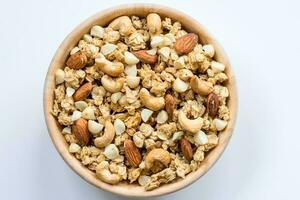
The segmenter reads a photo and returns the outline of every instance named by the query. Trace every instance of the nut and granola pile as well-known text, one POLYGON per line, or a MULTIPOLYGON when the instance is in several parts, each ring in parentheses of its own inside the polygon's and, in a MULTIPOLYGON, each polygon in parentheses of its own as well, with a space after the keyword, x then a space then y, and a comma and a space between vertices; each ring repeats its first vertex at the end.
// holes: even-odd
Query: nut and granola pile
POLYGON ((199 44, 198 35, 186 32, 178 21, 174 22, 169 18, 162 19, 158 14, 152 13, 145 18, 122 16, 112 21, 107 27, 93 26, 88 34, 83 35, 77 46, 72 49, 64 67, 56 71, 55 78, 56 84, 52 114, 56 117, 59 124, 63 126, 62 133, 69 144, 69 151, 85 166, 96 173, 97 177, 104 182, 111 184, 117 184, 122 181, 130 183, 137 183, 147 190, 152 190, 163 184, 169 183, 185 176, 199 167, 204 159, 207 152, 218 145, 218 135, 227 125, 229 118, 229 110, 226 104, 229 93, 227 88, 223 84, 228 78, 224 72, 225 65, 213 59, 215 52, 214 47, 209 44, 199 44))

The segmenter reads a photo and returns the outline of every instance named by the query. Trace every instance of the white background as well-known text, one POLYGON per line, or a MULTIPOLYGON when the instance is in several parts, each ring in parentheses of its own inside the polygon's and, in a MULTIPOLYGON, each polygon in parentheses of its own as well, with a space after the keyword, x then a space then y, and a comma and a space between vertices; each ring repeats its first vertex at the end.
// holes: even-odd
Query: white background
MULTIPOLYGON (((186 189, 157 199, 244 199, 299 199, 300 172, 299 115, 300 90, 299 92, 300 22, 299 1, 253 0, 249 1, 229 0, 224 1, 210 0, 184 1, 178 0, 142 1, 168 5, 178 9, 194 17, 209 29, 224 47, 230 57, 236 75, 239 92, 239 112, 235 131, 230 144, 217 164, 203 177, 186 189)), ((73 28, 88 17, 101 10, 117 4, 135 2, 131 1, 88 0, 90 1, 68 0, 37 1, 32 0, 20 1, 13 0, 5 1, 1 0, 0 7, 0 145, 0 198, 4 200, 11 199, 15 200, 64 199, 80 200, 85 199, 122 199, 124 198, 107 193, 88 184, 74 173, 64 162, 56 151, 48 135, 44 121, 42 103, 44 79, 51 59, 60 43, 73 28)))

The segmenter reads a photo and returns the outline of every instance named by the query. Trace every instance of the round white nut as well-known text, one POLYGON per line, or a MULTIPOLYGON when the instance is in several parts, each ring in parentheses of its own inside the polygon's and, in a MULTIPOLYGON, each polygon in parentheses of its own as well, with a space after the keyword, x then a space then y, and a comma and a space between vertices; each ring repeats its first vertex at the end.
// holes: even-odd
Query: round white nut
POLYGON ((105 127, 104 134, 101 136, 96 138, 94 141, 95 146, 99 148, 102 148, 106 146, 112 142, 114 138, 115 134, 115 132, 113 124, 108 120, 105 123, 105 127))
POLYGON ((93 39, 91 35, 87 34, 84 34, 83 36, 83 40, 89 43, 91 43, 93 39))
POLYGON ((82 112, 82 116, 83 118, 88 120, 92 120, 96 119, 94 112, 94 109, 91 107, 86 107, 82 112))
POLYGON ((151 49, 146 51, 148 53, 146 54, 152 55, 156 55, 157 51, 157 49, 153 48, 155 49, 151 49))
POLYGON ((212 61, 211 64, 211 68, 216 71, 219 72, 221 72, 225 70, 225 65, 222 63, 214 61, 212 61))
POLYGON ((156 97, 152 96, 148 90, 144 88, 142 88, 139 93, 139 96, 144 106, 153 111, 158 111, 164 108, 165 104, 165 101, 163 97, 156 97))
POLYGON ((96 25, 97 26, 93 26, 91 29, 90 33, 91 35, 99 38, 103 38, 104 36, 105 31, 103 27, 96 25))
POLYGON ((161 33, 161 29, 162 25, 160 16, 158 14, 154 13, 149 13, 151 14, 148 14, 146 19, 147 21, 147 26, 149 30, 149 32, 153 34, 157 34, 161 33))
POLYGON ((55 74, 55 79, 56 85, 60 84, 64 82, 65 74, 65 73, 62 69, 58 69, 55 74))
POLYGON ((111 100, 115 105, 123 95, 121 92, 116 92, 118 93, 113 93, 111 96, 111 100))
POLYGON ((156 120, 158 124, 161 124, 165 123, 168 119, 168 114, 165 110, 161 110, 158 114, 156 120))
POLYGON ((140 82, 140 79, 142 78, 138 77, 128 76, 127 78, 126 76, 127 83, 130 88, 133 89, 137 87, 138 87, 138 86, 140 82))
POLYGON ((92 120, 89 120, 88 123, 88 130, 93 134, 97 134, 101 132, 103 130, 104 126, 101 124, 92 120))
POLYGON ((80 48, 79 47, 75 47, 70 51, 70 55, 72 55, 78 52, 79 50, 80 52, 80 48))
POLYGON ((133 54, 127 51, 124 53, 124 59, 126 64, 131 65, 137 64, 139 61, 139 59, 133 54))
POLYGON ((201 130, 197 132, 194 136, 194 140, 196 144, 200 145, 204 145, 208 143, 208 139, 206 134, 202 131, 201 130))
POLYGON ((141 169, 145 169, 145 161, 142 161, 139 165, 140 170, 141 169))
POLYGON ((109 144, 109 145, 105 147, 104 152, 103 154, 109 159, 113 160, 114 159, 118 157, 119 155, 119 151, 116 145, 114 144, 109 144))
POLYGON ((158 132, 157 135, 159 139, 164 141, 168 140, 168 135, 167 137, 166 133, 162 132, 158 132))
POLYGON ((81 118, 82 113, 79 111, 75 110, 72 115, 71 118, 72 121, 76 121, 77 119, 81 118))
POLYGON ((106 75, 105 75, 101 78, 101 82, 104 88, 111 93, 115 93, 120 91, 122 88, 125 81, 125 79, 123 78, 118 78, 115 80, 110 77, 106 75))
POLYGON ((141 186, 144 186, 151 182, 151 177, 150 176, 142 175, 140 177, 139 175, 138 182, 141 186))
POLYGON ((163 48, 159 49, 158 53, 160 54, 163 61, 167 62, 169 58, 171 51, 169 47, 161 47, 163 48))
POLYGON ((141 112, 141 117, 143 121, 143 122, 147 122, 150 118, 153 113, 153 111, 148 109, 143 109, 141 112))
POLYGON ((106 183, 111 184, 116 184, 120 182, 121 180, 121 176, 117 174, 112 174, 109 170, 109 163, 106 161, 102 161, 101 163, 97 165, 96 170, 96 176, 101 180, 106 183))
POLYGON ((142 148, 144 144, 144 138, 140 137, 138 133, 135 133, 133 136, 133 141, 135 145, 139 148, 142 148))
POLYGON ((179 132, 175 132, 172 137, 172 141, 174 141, 174 142, 182 138, 182 137, 184 133, 183 131, 177 131, 179 132))
POLYGON ((106 44, 101 47, 101 51, 100 52, 105 56, 111 53, 117 49, 117 46, 113 44, 109 43, 106 44))
POLYGON ((154 48, 160 47, 164 45, 164 37, 160 36, 154 36, 153 38, 152 36, 151 43, 151 47, 154 48))
POLYGON ((176 92, 181 93, 185 92, 188 88, 189 86, 187 83, 178 78, 174 81, 173 86, 173 88, 176 92))
POLYGON ((137 69, 136 65, 128 65, 126 66, 124 71, 127 76, 129 76, 136 77, 137 75, 137 69))
POLYGON ((213 122, 217 130, 220 131, 224 129, 227 125, 227 121, 216 118, 213 120, 213 122))
POLYGON ((111 62, 105 58, 96 58, 95 61, 97 67, 103 72, 109 75, 110 76, 114 77, 118 77, 119 75, 123 73, 124 69, 124 65, 120 62, 111 62))
POLYGON ((185 114, 181 109, 178 114, 178 121, 182 128, 184 130, 188 131, 192 133, 196 133, 202 128, 203 124, 203 119, 200 117, 197 118, 192 120, 187 118, 185 114))
POLYGON ((205 45, 202 47, 202 51, 203 50, 205 55, 210 57, 211 58, 214 56, 215 52, 213 45, 209 44, 205 45))
POLYGON ((122 120, 118 119, 117 118, 114 122, 114 127, 116 134, 116 135, 120 135, 125 132, 126 128, 124 122, 122 120))
POLYGON ((183 69, 185 67, 185 63, 184 56, 183 58, 182 56, 178 58, 174 63, 175 70, 176 69, 183 69))
POLYGON ((75 89, 71 88, 72 87, 67 87, 66 89, 66 93, 67 97, 71 97, 75 92, 75 89))
POLYGON ((71 143, 69 146, 68 151, 71 153, 79 153, 81 149, 81 148, 78 144, 74 143, 71 143))
POLYGON ((66 127, 62 129, 62 134, 71 134, 71 128, 70 127, 66 127))
POLYGON ((89 106, 88 105, 85 101, 78 101, 74 103, 76 109, 80 110, 78 111, 82 111, 89 106))

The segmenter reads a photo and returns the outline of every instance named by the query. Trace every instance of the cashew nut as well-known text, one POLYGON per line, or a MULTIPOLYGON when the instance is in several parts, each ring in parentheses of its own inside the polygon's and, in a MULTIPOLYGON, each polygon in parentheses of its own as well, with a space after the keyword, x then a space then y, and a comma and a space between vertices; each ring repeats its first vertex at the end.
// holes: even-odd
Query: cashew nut
POLYGON ((145 168, 147 169, 151 169, 155 163, 155 162, 159 162, 163 164, 164 166, 168 166, 171 160, 169 152, 161 148, 151 150, 146 156, 145 159, 145 168))
POLYGON ((185 114, 181 109, 178 114, 178 119, 179 123, 184 130, 194 133, 196 133, 202 128, 203 124, 203 119, 200 117, 197 118, 192 120, 187 118, 185 114))
POLYGON ((106 146, 112 142, 114 138, 115 134, 115 130, 113 125, 110 120, 107 120, 105 123, 105 127, 104 134, 102 136, 98 137, 94 140, 94 143, 96 147, 101 148, 106 146))
POLYGON ((127 16, 121 16, 112 21, 109 25, 109 27, 116 31, 119 31, 122 36, 127 36, 134 32, 135 30, 129 17, 127 16))
POLYGON ((122 88, 125 81, 125 79, 123 78, 119 78, 115 80, 110 77, 106 75, 105 75, 101 78, 101 82, 104 88, 111 93, 115 93, 120 91, 122 88))
POLYGON ((148 13, 147 20, 147 25, 150 32, 150 33, 154 34, 158 34, 161 33, 161 29, 162 25, 161 23, 161 19, 159 15, 155 13, 150 13, 149 15, 148 13))
POLYGON ((164 108, 165 104, 164 98, 162 97, 156 97, 152 96, 148 90, 144 88, 142 88, 139 93, 139 96, 141 100, 144 105, 144 106, 153 111, 158 111, 164 108))
POLYGON ((196 93, 197 93, 201 95, 207 95, 213 91, 213 87, 212 84, 206 81, 200 79, 196 76, 192 76, 194 77, 191 77, 190 82, 191 89, 196 93))
POLYGON ((107 60, 104 58, 96 58, 95 61, 97 67, 103 72, 109 75, 110 76, 114 77, 118 77, 122 72, 123 74, 124 69, 124 65, 120 62, 111 62, 107 60))
POLYGON ((96 176, 101 180, 106 183, 111 184, 116 184, 120 182, 121 181, 121 177, 117 174, 112 174, 109 170, 109 163, 106 161, 102 161, 101 163, 97 165, 96 170, 96 176))

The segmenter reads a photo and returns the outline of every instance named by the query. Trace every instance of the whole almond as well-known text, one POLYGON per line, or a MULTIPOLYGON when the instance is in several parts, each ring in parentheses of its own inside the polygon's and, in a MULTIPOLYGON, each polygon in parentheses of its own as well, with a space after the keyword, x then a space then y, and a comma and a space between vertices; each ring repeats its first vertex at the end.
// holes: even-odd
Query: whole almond
POLYGON ((71 128, 72 132, 78 141, 80 145, 84 146, 88 144, 90 139, 90 134, 88 128, 88 123, 85 119, 81 118, 79 118, 79 119, 75 121, 71 128))
POLYGON ((207 106, 208 114, 209 116, 214 117, 217 115, 219 107, 220 101, 219 103, 219 99, 218 97, 215 93, 211 92, 208 96, 207 101, 207 106))
POLYGON ((142 160, 142 158, 138 148, 137 148, 132 140, 128 139, 126 139, 124 143, 124 150, 126 158, 131 166, 134 167, 138 167, 142 160))
POLYGON ((86 65, 88 61, 87 57, 83 52, 80 51, 76 52, 77 53, 71 55, 68 59, 66 63, 67 66, 72 69, 76 69, 77 70, 82 68, 86 65))
POLYGON ((83 100, 89 95, 92 89, 92 84, 93 83, 89 82, 87 83, 86 83, 76 90, 74 94, 73 93, 73 97, 74 101, 78 101, 83 100))
POLYGON ((194 48, 198 42, 198 35, 197 35, 193 33, 189 33, 179 38, 176 42, 174 46, 175 49, 178 54, 181 55, 190 53, 194 48))
POLYGON ((172 95, 168 94, 165 96, 165 107, 166 111, 168 114, 170 118, 172 118, 175 106, 175 101, 172 95))
POLYGON ((138 50, 140 51, 136 51, 132 53, 142 62, 148 64, 152 64, 156 63, 158 58, 157 59, 157 55, 151 55, 147 53, 147 50, 138 50))
POLYGON ((193 150, 191 146, 191 144, 187 139, 183 138, 180 141, 181 150, 184 156, 188 161, 192 160, 193 156, 193 150))

